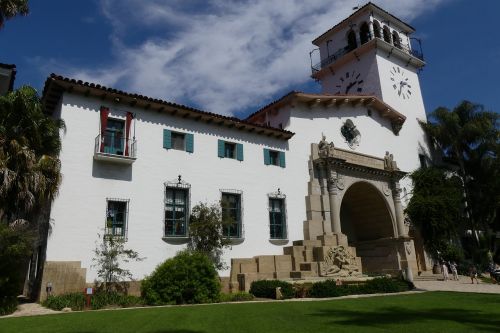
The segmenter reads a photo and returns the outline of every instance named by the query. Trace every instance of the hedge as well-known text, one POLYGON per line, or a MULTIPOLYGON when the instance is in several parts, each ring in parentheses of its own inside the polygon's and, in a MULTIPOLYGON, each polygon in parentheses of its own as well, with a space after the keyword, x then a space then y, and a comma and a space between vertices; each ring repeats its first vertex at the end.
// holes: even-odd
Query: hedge
POLYGON ((284 299, 291 298, 295 297, 295 292, 291 283, 279 280, 259 280, 252 282, 250 289, 250 293, 254 295, 255 297, 276 299, 276 288, 281 287, 281 292, 284 299))

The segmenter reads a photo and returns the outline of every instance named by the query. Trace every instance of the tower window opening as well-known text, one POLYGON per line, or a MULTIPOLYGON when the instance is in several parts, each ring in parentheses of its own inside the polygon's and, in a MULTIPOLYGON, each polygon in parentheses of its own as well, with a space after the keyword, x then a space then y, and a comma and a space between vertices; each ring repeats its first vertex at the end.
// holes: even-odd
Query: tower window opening
POLYGON ((374 34, 376 38, 382 38, 381 28, 379 22, 375 20, 373 23, 374 34))
POLYGON ((364 44, 370 40, 372 36, 370 34, 369 28, 367 23, 365 22, 361 25, 360 32, 360 40, 361 44, 364 44))
POLYGON ((383 37, 384 41, 390 44, 392 44, 391 37, 391 35, 388 27, 384 27, 383 32, 383 37))
POLYGON ((357 46, 356 35, 354 31, 352 30, 350 30, 347 36, 348 45, 347 45, 346 49, 348 52, 353 50, 358 47, 357 46))
POLYGON ((396 31, 393 31, 392 36, 394 46, 400 49, 401 49, 401 43, 399 35, 396 31))

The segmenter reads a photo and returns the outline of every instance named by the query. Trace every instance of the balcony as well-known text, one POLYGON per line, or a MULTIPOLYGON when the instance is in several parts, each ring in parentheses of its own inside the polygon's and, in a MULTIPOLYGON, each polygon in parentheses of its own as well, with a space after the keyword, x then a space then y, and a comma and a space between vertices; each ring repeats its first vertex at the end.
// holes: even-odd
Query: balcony
POLYGON ((377 46, 380 46, 385 49, 390 49, 391 54, 393 51, 401 53, 402 55, 406 54, 416 58, 423 62, 424 62, 423 54, 421 50, 413 49, 406 45, 400 44, 394 45, 383 40, 382 38, 369 36, 369 40, 361 45, 354 47, 349 45, 339 49, 334 53, 323 59, 318 63, 311 66, 312 73, 313 75, 317 73, 323 69, 334 63, 339 59, 350 52, 368 44, 373 43, 377 46))
POLYGON ((125 164, 132 164, 136 159, 136 139, 127 139, 121 136, 110 134, 100 134, 95 138, 94 155, 94 159, 125 164))

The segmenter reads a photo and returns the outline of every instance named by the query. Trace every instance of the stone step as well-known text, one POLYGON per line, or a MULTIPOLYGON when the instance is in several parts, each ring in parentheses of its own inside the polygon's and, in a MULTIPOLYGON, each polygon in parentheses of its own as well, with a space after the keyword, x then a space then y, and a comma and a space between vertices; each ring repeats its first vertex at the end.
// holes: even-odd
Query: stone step
POLYGON ((296 246, 305 246, 310 247, 321 246, 321 241, 319 240, 296 240, 298 241, 293 241, 293 245, 296 246))
POLYGON ((300 271, 312 271, 312 263, 308 262, 310 263, 300 263, 299 265, 300 271))
POLYGON ((309 271, 294 271, 290 272, 290 277, 293 279, 302 279, 306 278, 313 277, 317 276, 315 272, 309 271))

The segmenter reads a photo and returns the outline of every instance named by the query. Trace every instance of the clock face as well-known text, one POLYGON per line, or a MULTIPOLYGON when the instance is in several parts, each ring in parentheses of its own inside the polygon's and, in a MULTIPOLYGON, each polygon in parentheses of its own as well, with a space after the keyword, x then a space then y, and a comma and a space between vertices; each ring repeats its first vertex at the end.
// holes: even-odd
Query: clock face
POLYGON ((356 94, 362 92, 362 87, 363 81, 361 78, 361 73, 357 73, 354 69, 353 71, 349 71, 344 74, 340 76, 336 86, 337 89, 336 94, 356 94))
POLYGON ((398 95, 401 98, 405 100, 410 98, 412 94, 411 87, 409 80, 406 76, 404 72, 401 68, 397 66, 393 66, 390 71, 390 79, 394 90, 398 95))

